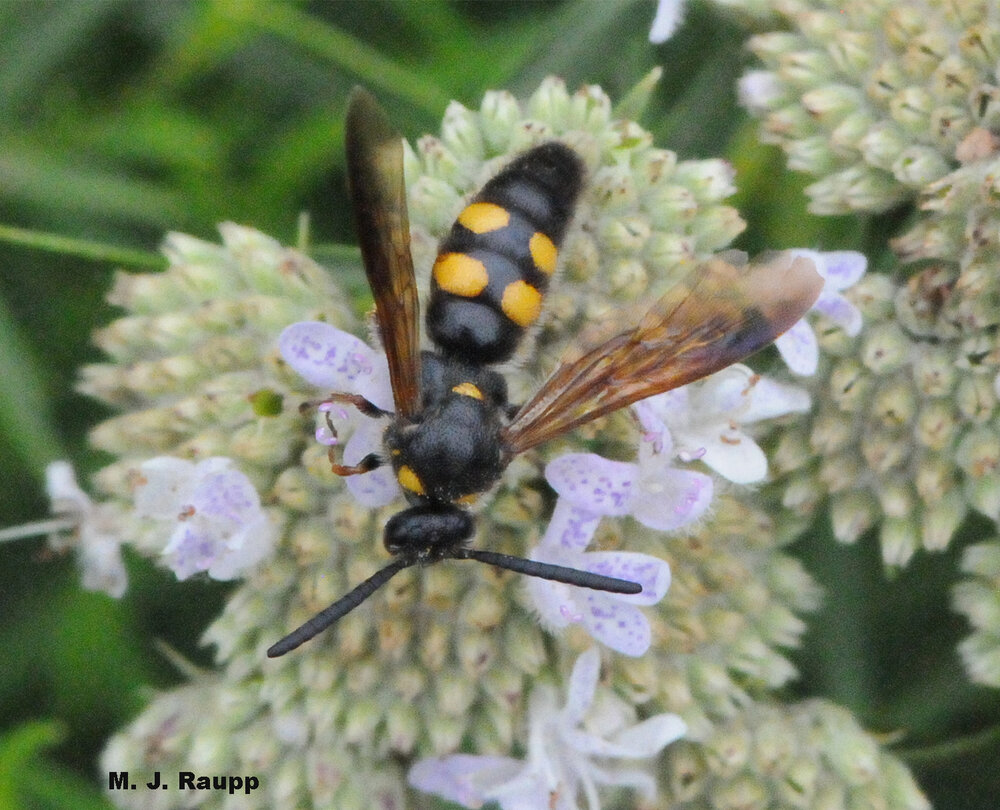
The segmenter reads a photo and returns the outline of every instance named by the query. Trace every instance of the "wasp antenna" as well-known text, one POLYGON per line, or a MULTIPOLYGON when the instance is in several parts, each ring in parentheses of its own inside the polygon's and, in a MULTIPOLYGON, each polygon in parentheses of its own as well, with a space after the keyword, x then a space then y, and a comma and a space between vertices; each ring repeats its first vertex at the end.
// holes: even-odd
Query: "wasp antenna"
POLYGON ((266 655, 270 658, 279 657, 291 651, 320 633, 359 605, 398 572, 414 564, 416 559, 401 557, 378 571, 335 602, 269 648, 266 655))
POLYGON ((625 594, 639 594, 642 590, 642 586, 634 582, 576 569, 484 550, 464 548, 454 555, 455 559, 473 559, 493 566, 544 579, 596 590, 625 594))

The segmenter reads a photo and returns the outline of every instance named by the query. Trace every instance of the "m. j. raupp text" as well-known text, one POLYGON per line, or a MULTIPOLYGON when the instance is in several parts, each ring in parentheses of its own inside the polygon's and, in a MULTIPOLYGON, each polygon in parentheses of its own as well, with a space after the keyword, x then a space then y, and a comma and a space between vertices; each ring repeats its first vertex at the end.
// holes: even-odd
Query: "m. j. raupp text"
MULTIPOLYGON (((249 794, 260 786, 259 777, 248 775, 244 776, 222 775, 199 775, 193 772, 182 771, 177 774, 176 788, 180 790, 213 791, 225 791, 231 794, 242 792, 249 794)), ((127 771, 109 771, 108 786, 109 791, 124 790, 136 790, 138 785, 131 782, 127 771)), ((151 790, 161 789, 166 790, 172 786, 161 778, 161 772, 155 771, 151 781, 145 782, 145 788, 151 790)))

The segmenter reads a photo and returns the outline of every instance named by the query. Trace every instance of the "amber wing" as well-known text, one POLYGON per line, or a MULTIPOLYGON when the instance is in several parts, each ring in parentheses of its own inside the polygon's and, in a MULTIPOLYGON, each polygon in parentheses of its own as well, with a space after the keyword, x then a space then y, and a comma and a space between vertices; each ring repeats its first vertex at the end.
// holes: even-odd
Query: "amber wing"
POLYGON ((823 285, 811 259, 778 252, 742 268, 718 256, 700 265, 683 281, 666 293, 635 327, 618 333, 581 354, 577 351, 567 355, 533 398, 519 410, 501 438, 508 457, 515 455, 589 421, 643 399, 686 384, 720 370, 759 351, 799 320, 816 300, 823 285))
POLYGON ((361 88, 355 88, 350 95, 345 134, 348 181, 365 271, 375 302, 377 323, 387 357, 397 415, 412 416, 419 406, 420 357, 419 350, 419 305, 410 249, 409 227, 404 184, 402 141, 373 97, 361 88))

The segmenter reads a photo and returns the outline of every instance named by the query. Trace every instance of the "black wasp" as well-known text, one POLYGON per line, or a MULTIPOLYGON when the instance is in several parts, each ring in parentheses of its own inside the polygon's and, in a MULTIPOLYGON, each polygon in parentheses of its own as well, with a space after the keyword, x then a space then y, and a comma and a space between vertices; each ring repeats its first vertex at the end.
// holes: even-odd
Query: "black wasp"
MULTIPOLYGON (((387 522, 383 542, 395 560, 267 650, 269 658, 283 655, 316 635, 354 608, 403 568, 448 559, 471 559, 541 578, 617 593, 639 593, 642 587, 633 582, 469 547, 475 524, 467 503, 494 485, 514 456, 591 420, 715 372, 758 351, 796 322, 816 300, 823 283, 809 259, 780 254, 742 269, 717 257, 704 263, 658 301, 644 317, 585 352, 564 357, 540 390, 519 409, 508 404, 505 379, 488 365, 510 359, 526 329, 535 323, 584 179, 583 163, 571 148, 553 140, 525 152, 490 180, 459 214, 434 263, 426 327, 437 351, 419 351, 417 294, 412 263, 404 183, 402 140, 371 95, 357 87, 350 97, 346 125, 348 182, 366 275, 374 297, 376 321, 388 362, 396 412, 384 431, 383 450, 347 467, 330 460, 339 475, 360 474, 390 463, 410 505, 387 522)), ((349 403, 373 418, 391 416, 358 395, 333 394, 329 400, 349 403)))

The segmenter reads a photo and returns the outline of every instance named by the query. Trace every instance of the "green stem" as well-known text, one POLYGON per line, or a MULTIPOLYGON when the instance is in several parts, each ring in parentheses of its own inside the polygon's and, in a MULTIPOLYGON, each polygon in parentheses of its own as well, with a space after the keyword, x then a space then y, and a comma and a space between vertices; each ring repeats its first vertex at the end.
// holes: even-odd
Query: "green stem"
POLYGON ((438 117, 449 102, 449 96, 435 84, 425 80, 411 68, 388 58, 377 50, 329 24, 318 21, 291 4, 275 3, 246 4, 227 6, 250 24, 293 42, 322 57, 371 86, 404 99, 433 116, 438 117))
POLYGON ((910 765, 924 764, 956 759, 970 755, 978 751, 990 748, 1000 742, 1000 725, 994 725, 974 734, 919 748, 905 749, 894 749, 894 752, 910 765))
POLYGON ((6 225, 0 225, 0 241, 64 255, 73 256, 92 261, 146 268, 161 269, 166 266, 167 260, 159 254, 137 249, 127 248, 6 225))

